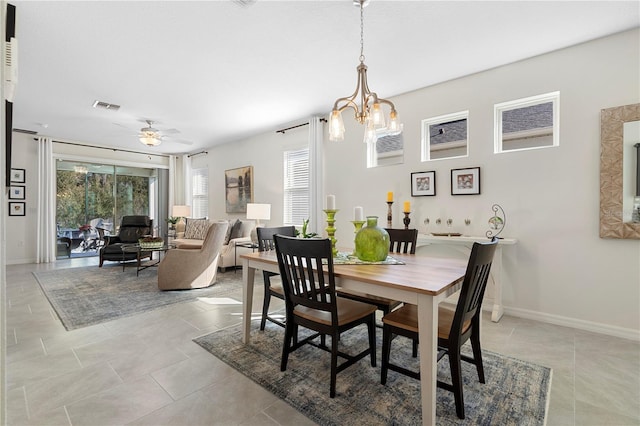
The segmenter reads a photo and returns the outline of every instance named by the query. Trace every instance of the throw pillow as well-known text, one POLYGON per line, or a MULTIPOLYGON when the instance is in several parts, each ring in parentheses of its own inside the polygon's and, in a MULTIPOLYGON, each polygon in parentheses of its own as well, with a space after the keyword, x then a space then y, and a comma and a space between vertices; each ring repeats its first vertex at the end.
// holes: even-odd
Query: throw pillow
POLYGON ((204 240, 208 229, 210 225, 209 221, 205 219, 195 219, 197 220, 190 219, 192 220, 187 220, 185 230, 184 239, 195 239, 204 240))
POLYGON ((242 230, 242 223, 240 220, 236 220, 236 221, 231 228, 230 239, 231 240, 242 237, 243 236, 241 232, 242 230))
POLYGON ((228 245, 230 238, 232 228, 232 224, 228 223, 230 222, 225 220, 220 220, 219 223, 226 223, 228 224, 225 236, 223 243, 223 245, 228 245))

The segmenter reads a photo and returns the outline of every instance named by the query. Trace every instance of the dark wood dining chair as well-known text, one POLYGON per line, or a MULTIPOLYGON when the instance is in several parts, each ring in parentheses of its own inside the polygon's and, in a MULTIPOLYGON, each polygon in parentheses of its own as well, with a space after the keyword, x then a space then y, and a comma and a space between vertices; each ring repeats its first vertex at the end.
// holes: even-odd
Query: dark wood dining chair
POLYGON ((284 288, 286 313, 285 335, 281 363, 281 371, 286 371, 289 354, 307 343, 324 350, 330 351, 324 344, 318 345, 314 340, 319 336, 331 336, 331 364, 330 397, 336 397, 336 374, 369 355, 372 367, 376 366, 375 312, 376 306, 336 296, 333 259, 330 239, 304 239, 275 235, 274 239, 280 272, 284 288), (340 334, 362 324, 366 324, 368 331, 369 347, 354 356, 338 350, 340 334), (301 340, 297 338, 299 325, 316 332, 314 334, 301 340), (338 356, 347 360, 338 366, 338 356))
MULTIPOLYGON (((418 229, 392 229, 386 228, 390 238, 390 253, 415 254, 418 233, 418 229)), ((339 296, 367 303, 376 305, 378 309, 385 315, 401 305, 402 302, 379 296, 372 295, 361 292, 339 288, 337 292, 339 296)))
MULTIPOLYGON (((465 418, 462 384, 461 360, 474 364, 476 367, 480 383, 485 383, 480 340, 481 306, 489 276, 491 266, 498 241, 495 237, 492 241, 484 243, 474 243, 472 249, 455 311, 442 307, 438 308, 438 361, 448 354, 452 384, 437 380, 437 386, 454 393, 456 412, 460 420, 465 418), (467 340, 471 341, 473 357, 462 355, 460 349, 467 340)), ((421 373, 409 370, 402 366, 391 364, 390 359, 391 342, 395 335, 405 336, 416 342, 419 336, 418 325, 417 306, 407 304, 383 317, 383 337, 381 383, 386 384, 389 369, 419 380, 421 373)))
MULTIPOLYGON (((264 296, 261 321, 260 330, 264 330, 266 325, 267 320, 283 327, 285 323, 268 314, 271 297, 275 297, 284 301, 284 292, 281 285, 272 285, 271 281, 271 277, 279 275, 275 273, 267 271, 263 271, 264 287, 264 296)), ((273 227, 269 228, 261 227, 256 228, 258 243, 258 251, 266 251, 275 250, 273 236, 277 234, 294 237, 295 235, 295 226, 285 226, 281 227, 273 227)))

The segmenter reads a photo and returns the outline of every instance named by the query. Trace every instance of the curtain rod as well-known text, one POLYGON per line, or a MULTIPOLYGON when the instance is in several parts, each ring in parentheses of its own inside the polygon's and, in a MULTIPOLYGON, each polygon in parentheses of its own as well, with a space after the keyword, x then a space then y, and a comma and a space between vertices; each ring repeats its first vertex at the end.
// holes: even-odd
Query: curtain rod
POLYGON ((196 153, 187 155, 188 158, 190 158, 194 156, 204 154, 208 154, 208 151, 204 151, 203 149, 203 151, 196 153))
MULTIPOLYGON (((290 127, 278 130, 276 130, 276 133, 280 133, 285 134, 286 131, 301 127, 308 125, 309 125, 309 122, 306 122, 304 123, 290 127)), ((320 121, 322 122, 326 122, 328 121, 324 118, 320 118, 320 121)))
MULTIPOLYGON (((160 157, 164 157, 168 158, 170 155, 162 154, 156 154, 145 152, 135 151, 116 148, 111 148, 99 146, 90 145, 78 143, 69 142, 54 140, 51 142, 70 145, 87 147, 108 150, 116 152, 125 152, 146 155, 151 155, 160 157)), ((33 138, 35 141, 39 140, 39 138, 33 138)))

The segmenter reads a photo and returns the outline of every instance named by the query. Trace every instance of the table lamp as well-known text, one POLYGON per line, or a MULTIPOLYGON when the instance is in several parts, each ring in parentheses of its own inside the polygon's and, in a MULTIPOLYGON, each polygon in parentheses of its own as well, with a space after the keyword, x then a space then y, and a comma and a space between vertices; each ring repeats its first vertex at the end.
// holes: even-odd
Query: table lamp
POLYGON ((177 224, 182 223, 184 218, 189 217, 191 214, 191 207, 188 205, 174 205, 172 208, 172 215, 173 217, 177 217, 179 218, 177 224))
MULTIPOLYGON (((247 219, 251 219, 256 220, 256 228, 261 226, 260 220, 270 220, 270 215, 271 205, 269 204, 247 203, 247 219)), ((251 231, 251 238, 253 242, 257 242, 257 231, 255 229, 251 231)))

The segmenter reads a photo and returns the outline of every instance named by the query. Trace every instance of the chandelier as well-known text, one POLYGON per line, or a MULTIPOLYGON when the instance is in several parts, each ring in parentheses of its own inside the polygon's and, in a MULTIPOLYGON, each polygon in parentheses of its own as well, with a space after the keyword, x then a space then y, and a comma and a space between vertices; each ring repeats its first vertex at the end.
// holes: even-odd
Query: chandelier
POLYGON ((365 124, 364 143, 376 143, 378 130, 390 135, 402 133, 402 126, 398 121, 397 113, 394 105, 391 101, 378 97, 376 93, 370 91, 367 81, 367 67, 364 62, 364 25, 363 10, 370 0, 354 0, 354 4, 360 6, 360 63, 357 67, 358 80, 355 92, 350 96, 337 99, 334 105, 329 121, 329 141, 343 141, 345 130, 341 112, 349 107, 354 109, 356 120, 361 124, 365 124), (384 103, 390 108, 389 119, 386 119, 382 106, 384 103))

